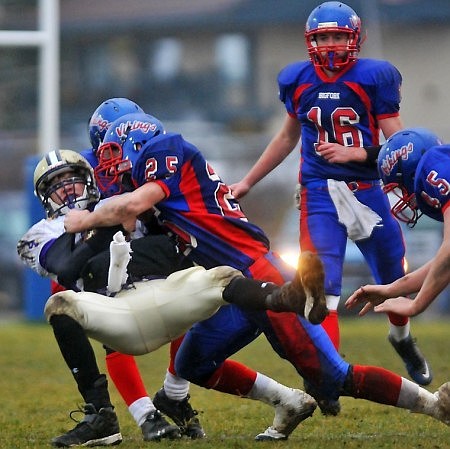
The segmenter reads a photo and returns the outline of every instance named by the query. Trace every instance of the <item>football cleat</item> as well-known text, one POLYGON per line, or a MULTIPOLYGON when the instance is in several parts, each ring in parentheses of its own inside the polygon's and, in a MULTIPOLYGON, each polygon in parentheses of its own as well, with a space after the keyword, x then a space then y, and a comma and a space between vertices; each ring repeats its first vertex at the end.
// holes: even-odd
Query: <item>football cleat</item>
POLYGON ((177 439, 181 438, 181 432, 178 426, 170 424, 158 410, 154 410, 148 414, 144 422, 140 427, 142 432, 144 441, 159 441, 164 438, 171 439, 177 439))
POLYGON ((341 405, 339 400, 322 399, 318 401, 318 405, 321 412, 324 416, 338 416, 341 410, 341 405))
POLYGON ((85 404, 83 410, 75 410, 70 413, 71 419, 73 413, 80 412, 85 412, 83 420, 78 423, 75 428, 62 435, 52 439, 51 444, 56 447, 62 447, 83 446, 87 447, 96 446, 102 446, 117 445, 122 442, 122 438, 117 417, 113 407, 107 407, 101 408, 97 411, 93 404, 85 404))
POLYGON ((341 410, 341 406, 340 402, 338 398, 334 399, 335 398, 326 398, 317 393, 317 391, 309 381, 308 383, 305 379, 304 384, 305 391, 310 395, 314 397, 318 404, 319 408, 321 411, 322 415, 327 416, 338 416, 341 410))
POLYGON ((448 426, 450 426, 450 381, 440 386, 440 388, 434 394, 437 398, 437 414, 436 418, 443 422, 448 426))
POLYGON ((189 402, 190 397, 189 393, 184 400, 180 401, 169 399, 162 387, 156 394, 153 400, 154 405, 174 421, 181 430, 182 434, 192 439, 201 439, 207 437, 200 423, 197 410, 194 410, 189 402))
POLYGON ((295 284, 302 284, 306 294, 306 301, 304 313, 304 317, 313 324, 321 324, 329 313, 326 303, 325 292, 325 276, 323 264, 319 256, 309 251, 302 251, 299 257, 297 272, 293 282, 295 284))
POLYGON ((397 341, 389 334, 388 339, 405 364, 408 373, 412 380, 418 384, 424 386, 430 384, 433 379, 433 375, 427 362, 417 346, 415 340, 409 335, 404 339, 397 341))
POLYGON ((278 441, 276 440, 284 441, 288 439, 288 435, 286 435, 283 433, 277 431, 274 427, 270 426, 262 433, 258 434, 255 438, 256 441, 278 441))
POLYGON ((287 440, 289 436, 302 421, 313 415, 316 408, 317 404, 313 397, 298 389, 286 388, 287 390, 273 398, 272 402, 275 408, 275 416, 272 426, 268 427, 265 431, 259 434, 255 438, 256 441, 266 441, 287 440))
POLYGON ((308 251, 305 251, 300 254, 297 270, 293 280, 284 284, 280 288, 276 289, 267 297, 266 302, 269 309, 279 312, 294 312, 305 318, 313 324, 320 324, 329 313, 326 303, 324 291, 324 272, 322 262, 318 256, 308 251))

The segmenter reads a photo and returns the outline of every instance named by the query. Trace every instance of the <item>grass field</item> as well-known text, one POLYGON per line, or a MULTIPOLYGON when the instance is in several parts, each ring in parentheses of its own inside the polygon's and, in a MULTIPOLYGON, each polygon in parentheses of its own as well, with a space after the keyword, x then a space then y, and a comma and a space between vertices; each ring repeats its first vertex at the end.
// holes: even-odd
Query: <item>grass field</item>
MULTIPOLYGON (((257 402, 217 393, 194 386, 191 387, 192 403, 200 412, 201 421, 208 435, 207 440, 195 441, 187 440, 153 443, 143 442, 140 431, 132 419, 114 387, 111 385, 111 393, 120 421, 124 440, 120 447, 124 449, 139 448, 158 445, 163 448, 179 447, 244 449, 257 446, 271 446, 276 444, 284 448, 321 449, 345 448, 350 449, 400 448, 445 449, 450 448, 450 428, 428 417, 412 414, 406 411, 351 398, 341 398, 342 411, 339 417, 325 417, 318 411, 295 430, 287 442, 270 443, 256 443, 252 437, 272 423, 273 413, 271 408, 257 402)), ((47 448, 52 437, 72 427, 74 423, 68 417, 68 412, 76 408, 81 401, 73 380, 60 355, 49 326, 45 324, 33 324, 21 322, 7 323, 1 322, 0 327, 0 364, 1 368, 0 385, 0 449, 32 449, 47 448)), ((386 340, 387 323, 380 319, 359 318, 342 320, 342 354, 351 363, 380 365, 406 376, 404 366, 386 340)), ((435 377, 429 389, 435 391, 439 385, 450 379, 448 344, 450 340, 450 327, 448 321, 417 321, 413 323, 414 334, 432 366, 435 377)), ((235 358, 289 386, 303 386, 302 382, 290 365, 276 356, 262 337, 237 354, 235 358)), ((137 359, 151 396, 161 386, 168 360, 168 346, 152 354, 137 359)), ((101 346, 94 342, 100 366, 104 370, 104 358, 101 346)))

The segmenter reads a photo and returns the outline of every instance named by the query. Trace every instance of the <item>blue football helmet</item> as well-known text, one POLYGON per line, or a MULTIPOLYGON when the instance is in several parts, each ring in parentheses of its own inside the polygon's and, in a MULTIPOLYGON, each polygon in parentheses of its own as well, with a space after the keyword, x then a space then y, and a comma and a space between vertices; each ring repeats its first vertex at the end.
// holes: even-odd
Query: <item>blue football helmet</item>
POLYGON ((139 156, 140 149, 151 139, 165 132, 163 124, 157 119, 149 114, 141 113, 131 113, 123 116, 114 121, 110 126, 104 137, 104 139, 97 152, 99 163, 95 170, 96 179, 99 187, 105 196, 110 196, 135 189, 131 182, 131 171, 133 164, 139 156))
POLYGON ((133 101, 126 98, 112 98, 105 101, 99 105, 92 115, 88 123, 89 136, 93 151, 96 152, 103 140, 107 130, 111 123, 124 115, 132 113, 144 113, 143 109, 133 101))
POLYGON ((362 43, 361 38, 361 20, 352 8, 343 3, 335 1, 323 2, 312 11, 307 20, 305 30, 305 37, 309 55, 314 65, 320 67, 333 71, 338 71, 349 63, 356 60, 362 43), (346 33, 348 37, 346 45, 318 46, 316 38, 316 34, 334 32, 346 33), (336 52, 345 52, 344 56, 337 56, 336 52))
POLYGON ((415 225, 422 214, 417 206, 415 195, 415 172, 422 155, 432 147, 443 144, 439 138, 431 131, 424 128, 417 127, 413 128, 407 128, 397 132, 390 137, 381 147, 378 157, 378 169, 380 177, 384 185, 383 189, 386 193, 390 193, 399 199, 392 207, 392 212, 395 217, 401 221, 407 223, 411 228, 415 225))

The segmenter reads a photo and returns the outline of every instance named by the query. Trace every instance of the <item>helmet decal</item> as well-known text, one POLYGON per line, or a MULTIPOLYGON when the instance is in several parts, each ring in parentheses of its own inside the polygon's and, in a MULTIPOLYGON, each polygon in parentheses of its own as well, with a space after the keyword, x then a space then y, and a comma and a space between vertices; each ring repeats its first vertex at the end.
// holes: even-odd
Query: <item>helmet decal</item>
POLYGON ((158 130, 159 124, 146 121, 136 120, 132 121, 126 120, 128 121, 121 121, 118 125, 114 127, 114 131, 119 138, 124 139, 132 131, 139 130, 146 134, 152 133, 153 134, 158 130))
POLYGON ((414 151, 414 142, 409 142, 399 148, 397 148, 391 152, 387 151, 385 157, 379 162, 380 170, 386 175, 390 175, 392 172, 399 159, 406 160, 408 159, 408 154, 414 151))
POLYGON ((395 201, 391 209, 392 213, 396 218, 412 227, 416 224, 422 213, 417 207, 415 187, 415 175, 418 164, 424 153, 434 146, 442 144, 439 138, 432 132, 424 128, 408 128, 398 131, 388 138, 381 148, 378 157, 378 171, 381 179, 384 185, 383 190, 394 197, 395 201))
POLYGON ((110 196, 118 194, 128 190, 131 186, 129 180, 133 166, 140 154, 140 150, 148 141, 157 136, 165 133, 162 123, 156 118, 148 114, 142 113, 132 113, 119 118, 111 124, 97 153, 99 161, 98 165, 95 169, 95 175, 100 189, 105 196, 110 196))
POLYGON ((114 121, 127 114, 136 113, 145 113, 141 107, 131 100, 126 98, 112 98, 105 101, 99 105, 92 115, 88 123, 88 131, 93 151, 96 152, 102 142, 109 127, 114 121))

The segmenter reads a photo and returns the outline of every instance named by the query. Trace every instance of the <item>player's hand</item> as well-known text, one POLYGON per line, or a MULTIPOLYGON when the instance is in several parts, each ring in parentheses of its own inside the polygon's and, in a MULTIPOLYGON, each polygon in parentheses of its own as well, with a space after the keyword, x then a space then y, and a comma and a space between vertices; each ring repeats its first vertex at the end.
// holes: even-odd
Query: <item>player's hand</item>
POLYGON ((374 307, 374 311, 378 313, 395 313, 402 316, 411 317, 417 314, 414 307, 414 302, 412 299, 404 297, 398 297, 396 298, 390 298, 386 300, 380 304, 374 307))
POLYGON ((356 162, 360 162, 364 161, 366 156, 365 152, 362 148, 356 147, 348 147, 341 145, 337 143, 332 143, 323 141, 319 141, 319 142, 316 146, 316 152, 321 156, 327 161, 331 163, 341 163, 356 162))
POLYGON ((240 181, 240 182, 232 184, 229 187, 234 198, 237 199, 241 198, 247 194, 250 189, 250 186, 246 183, 242 181, 240 181))
POLYGON ((345 308, 350 309, 359 304, 365 304, 359 313, 360 317, 366 314, 375 306, 382 304, 388 297, 385 285, 367 285, 361 287, 357 290, 349 297, 345 303, 345 308))
POLYGON ((135 217, 130 217, 130 218, 123 222, 122 225, 126 232, 127 231, 129 233, 133 233, 136 229, 136 224, 137 218, 135 217))
POLYGON ((64 227, 66 232, 75 233, 84 231, 88 229, 85 224, 85 220, 90 213, 88 210, 71 209, 65 216, 64 223, 64 227))

